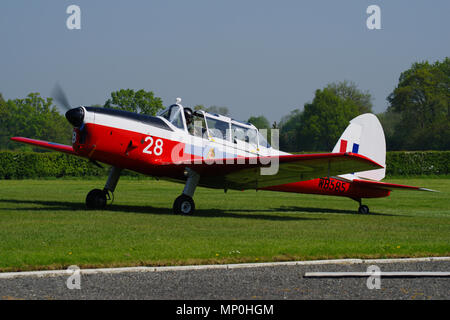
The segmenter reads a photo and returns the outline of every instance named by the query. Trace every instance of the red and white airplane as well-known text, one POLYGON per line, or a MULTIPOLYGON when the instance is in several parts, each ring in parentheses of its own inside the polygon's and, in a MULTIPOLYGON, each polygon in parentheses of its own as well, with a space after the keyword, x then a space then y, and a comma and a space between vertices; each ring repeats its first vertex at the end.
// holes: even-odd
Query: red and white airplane
POLYGON ((385 176, 385 139, 381 125, 374 114, 364 114, 354 118, 344 132, 331 153, 293 155, 273 149, 254 125, 237 121, 228 117, 183 107, 178 97, 177 102, 156 116, 143 115, 119 110, 99 107, 79 107, 68 110, 65 115, 67 119, 74 127, 71 146, 21 137, 13 137, 12 140, 89 159, 95 163, 100 162, 111 165, 111 170, 104 188, 91 190, 86 197, 87 208, 100 209, 105 207, 116 187, 122 170, 127 169, 147 175, 186 184, 182 193, 173 203, 174 214, 193 214, 195 207, 193 196, 197 186, 213 188, 242 190, 251 189, 339 196, 347 197, 359 202, 358 213, 369 213, 369 208, 361 203, 362 198, 387 197, 393 189, 432 191, 423 188, 379 182, 385 176))

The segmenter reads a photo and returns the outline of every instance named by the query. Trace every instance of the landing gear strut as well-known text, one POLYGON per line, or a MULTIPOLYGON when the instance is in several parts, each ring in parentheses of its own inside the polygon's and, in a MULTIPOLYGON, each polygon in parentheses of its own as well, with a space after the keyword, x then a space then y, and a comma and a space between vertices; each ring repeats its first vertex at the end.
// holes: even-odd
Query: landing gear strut
POLYGON ((195 204, 192 198, 200 178, 200 175, 191 169, 187 168, 185 173, 187 177, 186 185, 183 191, 182 195, 176 198, 173 205, 173 212, 176 214, 191 215, 195 210, 195 204))
POLYGON ((121 169, 116 167, 111 167, 111 170, 109 174, 108 179, 103 190, 98 189, 94 189, 90 191, 87 195, 86 200, 86 205, 88 209, 98 209, 96 210, 104 209, 107 203, 107 201, 112 199, 112 196, 117 184, 120 177, 121 169))

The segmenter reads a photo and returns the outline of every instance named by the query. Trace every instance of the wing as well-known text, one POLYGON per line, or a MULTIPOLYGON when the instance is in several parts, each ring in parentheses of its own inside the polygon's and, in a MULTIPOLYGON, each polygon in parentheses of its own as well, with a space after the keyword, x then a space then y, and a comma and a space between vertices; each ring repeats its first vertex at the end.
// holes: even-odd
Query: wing
POLYGON ((388 190, 392 191, 393 190, 411 190, 420 191, 439 192, 434 190, 420 187, 404 185, 388 183, 375 181, 364 180, 358 179, 353 179, 352 184, 359 186, 374 188, 388 190))
POLYGON ((71 146, 45 141, 32 139, 21 137, 12 137, 11 140, 14 141, 28 144, 43 148, 49 149, 69 154, 73 155, 77 155, 77 154, 71 146))
MULTIPOLYGON (((177 169, 189 167, 201 175, 200 185, 209 187, 241 190, 248 189, 254 189, 330 176, 348 173, 382 168, 382 166, 364 156, 351 153, 327 153, 323 154, 285 155, 268 157, 254 157, 223 159, 213 159, 211 163, 204 159, 199 162, 186 161, 175 163, 160 163, 168 169, 177 169)), ((78 155, 71 146, 45 141, 13 136, 11 140, 61 152, 73 155, 78 155)))
POLYGON ((210 187, 241 190, 248 189, 254 189, 283 184, 313 179, 316 178, 341 174, 382 168, 382 166, 364 156, 351 153, 328 153, 322 154, 284 155, 279 156, 265 157, 236 158, 232 159, 214 159, 214 163, 208 163, 206 160, 198 163, 185 162, 165 164, 171 166, 177 166, 188 167, 200 174, 200 185, 210 187))

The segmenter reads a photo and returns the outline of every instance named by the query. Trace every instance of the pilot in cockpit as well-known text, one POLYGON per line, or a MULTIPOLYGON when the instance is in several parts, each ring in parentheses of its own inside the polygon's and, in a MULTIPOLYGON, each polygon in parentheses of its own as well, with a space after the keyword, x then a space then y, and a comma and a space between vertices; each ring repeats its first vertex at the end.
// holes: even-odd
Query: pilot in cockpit
POLYGON ((186 121, 186 125, 188 132, 192 135, 194 135, 194 128, 193 117, 193 113, 191 109, 185 107, 184 110, 184 114, 186 121))

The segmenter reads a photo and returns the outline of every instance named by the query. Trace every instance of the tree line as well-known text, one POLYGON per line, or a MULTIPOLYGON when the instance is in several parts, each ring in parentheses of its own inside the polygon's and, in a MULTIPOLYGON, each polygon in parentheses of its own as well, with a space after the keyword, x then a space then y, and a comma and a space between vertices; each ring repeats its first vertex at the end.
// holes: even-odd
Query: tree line
MULTIPOLYGON (((444 60, 431 63, 427 61, 417 62, 401 74, 397 85, 387 98, 388 104, 387 111, 376 114, 382 124, 385 134, 388 151, 413 150, 450 150, 450 60, 448 56, 444 60)), ((288 115, 283 117, 279 123, 270 124, 264 116, 252 117, 248 120, 259 128, 280 128, 280 149, 291 152, 300 151, 327 151, 331 150, 351 119, 363 113, 372 112, 372 96, 368 91, 362 92, 353 82, 343 81, 336 83, 331 83, 322 89, 316 90, 313 101, 305 104, 303 110, 295 109, 288 115)))
MULTIPOLYGON (((443 61, 431 63, 427 61, 417 62, 401 74, 397 85, 387 98, 389 104, 387 110, 377 115, 384 128, 388 150, 450 150, 450 144, 450 60, 447 56, 443 61)), ((260 129, 280 129, 280 149, 291 152, 300 151, 330 151, 352 118, 364 113, 373 111, 373 99, 369 91, 361 91, 354 82, 348 81, 329 83, 324 88, 316 90, 313 100, 294 110, 289 114, 281 118, 279 122, 270 123, 264 115, 255 115, 246 120, 260 129)), ((30 93, 25 99, 4 100, 0 93, 0 150, 31 150, 32 147, 11 142, 9 138, 13 136, 22 136, 68 144, 70 144, 72 127, 58 111, 51 98, 42 98, 39 93, 30 93)), ((143 90, 122 89, 111 93, 111 97, 101 107, 115 108, 133 112, 153 115, 165 108, 162 99, 155 96, 153 92, 143 90)), ((199 103, 193 108, 226 115, 230 114, 228 107, 211 106, 207 107, 199 103)))

